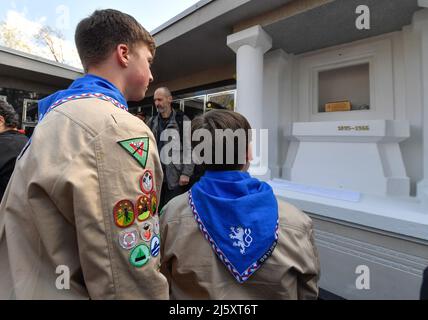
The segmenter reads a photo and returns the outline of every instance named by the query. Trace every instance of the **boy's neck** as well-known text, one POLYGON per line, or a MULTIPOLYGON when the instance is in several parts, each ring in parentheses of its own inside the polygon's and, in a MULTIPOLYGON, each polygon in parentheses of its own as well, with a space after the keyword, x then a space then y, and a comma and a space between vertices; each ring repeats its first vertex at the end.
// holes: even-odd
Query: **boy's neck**
POLYGON ((125 98, 127 101, 127 97, 125 95, 124 87, 120 78, 115 74, 116 73, 111 71, 104 68, 100 68, 92 67, 94 68, 89 68, 87 73, 93 75, 100 77, 107 80, 113 84, 122 94, 125 98))
POLYGON ((0 121, 0 133, 6 132, 7 131, 7 127, 2 123, 0 121))
POLYGON ((11 131, 19 131, 15 128, 11 128, 4 126, 2 127, 0 127, 0 134, 11 131))

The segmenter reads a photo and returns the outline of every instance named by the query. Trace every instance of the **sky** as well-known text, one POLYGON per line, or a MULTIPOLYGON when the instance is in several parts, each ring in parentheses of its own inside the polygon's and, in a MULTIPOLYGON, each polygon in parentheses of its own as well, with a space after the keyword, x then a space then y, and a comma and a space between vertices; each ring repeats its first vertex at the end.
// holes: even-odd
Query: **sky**
POLYGON ((149 31, 153 30, 193 5, 200 1, 198 0, 83 0, 0 0, 1 9, 0 14, 0 23, 6 24, 9 27, 18 30, 23 40, 31 47, 32 53, 49 58, 49 53, 45 50, 33 47, 36 45, 32 41, 34 34, 42 25, 47 25, 60 31, 66 40, 62 42, 64 56, 67 64, 80 67, 80 63, 77 58, 74 43, 74 30, 79 21, 91 14, 94 10, 98 9, 113 8, 127 13, 133 16, 149 31))

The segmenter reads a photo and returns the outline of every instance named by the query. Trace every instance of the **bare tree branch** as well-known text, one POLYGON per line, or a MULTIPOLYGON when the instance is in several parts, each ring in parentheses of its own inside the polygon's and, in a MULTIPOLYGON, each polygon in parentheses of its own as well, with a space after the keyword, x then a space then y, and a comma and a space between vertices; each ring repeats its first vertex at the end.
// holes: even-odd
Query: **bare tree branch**
POLYGON ((48 26, 43 26, 35 36, 35 38, 38 42, 38 43, 47 47, 55 60, 56 62, 64 63, 63 49, 62 42, 64 41, 64 37, 61 32, 48 26))

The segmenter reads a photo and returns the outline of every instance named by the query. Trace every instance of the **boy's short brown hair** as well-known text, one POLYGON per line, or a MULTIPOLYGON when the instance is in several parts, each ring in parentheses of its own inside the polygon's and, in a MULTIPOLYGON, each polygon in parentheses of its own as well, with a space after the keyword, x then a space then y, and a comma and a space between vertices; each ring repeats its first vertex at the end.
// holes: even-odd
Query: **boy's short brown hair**
MULTIPOLYGON (((251 127, 247 119, 239 113, 228 110, 212 110, 192 120, 192 134, 199 129, 205 129, 210 132, 212 139, 212 159, 205 159, 210 161, 210 163, 202 163, 200 168, 204 171, 208 170, 213 171, 226 171, 241 170, 245 165, 249 145, 251 141, 251 127), (226 132, 226 136, 233 137, 233 150, 233 163, 228 163, 226 150, 228 149, 226 138, 216 142, 216 130, 220 130, 226 132), (232 135, 240 130, 245 133, 245 148, 240 148, 240 143, 243 143, 237 138, 232 135), (223 148, 223 156, 222 163, 216 163, 216 148, 223 148), (230 134, 226 131, 231 129, 230 134)), ((194 148, 199 142, 192 141, 194 148)))
POLYGON ((131 51, 136 44, 143 43, 147 45, 154 57, 156 46, 153 38, 136 19, 129 15, 113 9, 107 9, 105 10, 97 10, 90 16, 82 20, 77 26, 75 36, 75 42, 83 66, 86 72, 89 67, 97 64, 105 60, 115 49, 120 44, 127 44, 131 51))

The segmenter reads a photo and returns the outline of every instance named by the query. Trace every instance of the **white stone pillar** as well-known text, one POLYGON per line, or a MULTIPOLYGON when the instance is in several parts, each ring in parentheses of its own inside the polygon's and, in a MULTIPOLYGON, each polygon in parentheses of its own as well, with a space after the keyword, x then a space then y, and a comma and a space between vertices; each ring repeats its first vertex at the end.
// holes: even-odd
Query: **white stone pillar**
POLYGON ((428 208, 428 8, 415 13, 413 23, 415 31, 420 34, 421 46, 420 45, 421 50, 420 54, 421 58, 422 89, 422 98, 423 140, 423 180, 418 185, 418 196, 421 200, 423 205, 428 208))
MULTIPOLYGON (((237 100, 236 111, 244 115, 250 123, 253 129, 257 130, 257 140, 260 140, 261 131, 263 123, 263 116, 265 107, 263 101, 263 82, 264 60, 264 55, 272 46, 272 38, 258 25, 228 36, 227 41, 227 45, 237 54, 237 100)), ((257 143, 254 147, 257 151, 255 152, 258 158, 250 170, 254 175, 261 176, 266 179, 270 178, 270 172, 259 172, 256 168, 260 169, 261 162, 267 159, 259 159, 265 155, 267 146, 257 143)))
POLYGON ((280 133, 286 125, 291 126, 291 114, 287 114, 291 107, 290 99, 291 95, 288 83, 291 83, 291 56, 287 54, 281 49, 273 50, 265 54, 264 67, 263 114, 263 127, 269 129, 269 167, 272 178, 280 178, 283 163, 280 159, 281 152, 287 151, 288 143, 280 137, 280 133))

